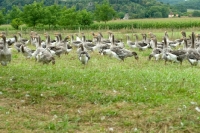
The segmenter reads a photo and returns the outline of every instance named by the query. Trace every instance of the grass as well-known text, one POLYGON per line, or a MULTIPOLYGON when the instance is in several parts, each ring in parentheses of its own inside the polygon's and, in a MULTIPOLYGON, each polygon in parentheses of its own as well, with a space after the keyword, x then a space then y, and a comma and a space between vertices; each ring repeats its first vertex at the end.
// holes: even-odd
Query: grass
MULTIPOLYGON (((26 59, 20 54, 13 49, 12 62, 6 67, 0 66, 0 131, 3 132, 79 132, 174 132, 199 132, 200 116, 199 112, 194 109, 200 105, 199 99, 200 95, 199 86, 200 83, 199 66, 192 67, 186 60, 181 67, 179 64, 168 62, 166 66, 162 60, 157 62, 153 60, 149 61, 147 59, 151 49, 143 52, 135 50, 139 55, 139 60, 137 61, 133 58, 127 58, 124 62, 104 56, 102 56, 97 53, 91 53, 91 59, 87 65, 83 66, 77 58, 76 49, 67 55, 62 55, 60 59, 56 57, 56 65, 43 65, 36 62, 32 59, 26 59)), ((154 33, 161 39, 164 32, 155 29, 154 33)), ((124 37, 124 31, 114 31, 118 37, 124 37)), ((180 31, 175 31, 172 37, 176 38, 180 36, 180 31)), ((142 31, 138 29, 137 33, 145 32, 149 32, 148 30, 142 31)))

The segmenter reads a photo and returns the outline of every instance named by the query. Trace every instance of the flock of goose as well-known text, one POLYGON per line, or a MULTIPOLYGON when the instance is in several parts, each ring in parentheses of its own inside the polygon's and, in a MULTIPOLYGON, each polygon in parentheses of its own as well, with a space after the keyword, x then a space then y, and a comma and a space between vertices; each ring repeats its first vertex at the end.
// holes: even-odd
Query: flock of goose
POLYGON ((30 35, 30 39, 23 38, 21 33, 19 32, 11 38, 6 37, 5 32, 1 32, 0 37, 2 38, 0 41, 0 61, 1 65, 6 66, 12 59, 11 47, 12 47, 26 58, 35 58, 36 61, 45 64, 49 64, 50 62, 55 65, 56 56, 60 57, 62 54, 66 54, 70 53, 75 48, 79 59, 82 64, 86 65, 90 59, 90 52, 97 52, 103 55, 108 55, 109 57, 118 59, 124 61, 125 58, 130 57, 134 57, 137 61, 139 58, 137 52, 133 51, 136 49, 139 49, 139 51, 143 51, 147 49, 151 49, 152 51, 149 56, 148 59, 154 58, 156 60, 164 60, 166 65, 166 61, 182 63, 184 59, 188 60, 191 65, 198 65, 200 62, 200 35, 193 33, 187 37, 185 31, 181 31, 182 39, 170 40, 167 32, 165 30, 163 40, 160 42, 158 42, 156 37, 153 33, 145 34, 141 34, 143 39, 139 40, 139 34, 132 34, 136 37, 134 41, 131 40, 129 35, 126 33, 126 42, 123 42, 121 38, 120 40, 115 39, 113 32, 108 32, 108 38, 105 38, 101 32, 96 33, 92 33, 93 38, 90 40, 86 39, 86 36, 82 32, 80 38, 77 33, 63 38, 60 32, 55 34, 55 39, 51 39, 50 35, 46 33, 44 34, 45 40, 42 40, 40 35, 35 32, 31 31, 30 35), (30 49, 30 45, 34 45, 34 49, 30 49), (125 47, 126 43, 129 49, 125 47))

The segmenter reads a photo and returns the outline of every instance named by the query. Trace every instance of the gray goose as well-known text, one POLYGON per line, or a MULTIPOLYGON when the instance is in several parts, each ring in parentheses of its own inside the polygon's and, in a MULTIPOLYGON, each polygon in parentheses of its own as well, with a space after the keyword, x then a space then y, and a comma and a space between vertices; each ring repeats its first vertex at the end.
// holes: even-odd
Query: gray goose
POLYGON ((68 43, 69 41, 67 40, 71 38, 68 36, 66 36, 63 41, 65 49, 65 54, 69 54, 69 53, 72 49, 72 45, 71 47, 68 43))
POLYGON ((24 42, 24 44, 28 44, 29 42, 29 40, 24 38, 22 38, 22 34, 19 32, 18 31, 19 39, 17 40, 24 42))
POLYGON ((99 36, 102 43, 110 44, 111 42, 110 38, 111 32, 108 32, 109 36, 109 38, 107 39, 104 38, 102 33, 100 32, 99 31, 99 36))
POLYGON ((187 38, 186 33, 185 31, 181 31, 182 37, 182 38, 187 40, 187 44, 190 45, 191 45, 192 41, 191 43, 191 36, 188 37, 190 38, 187 38))
POLYGON ((84 50, 83 44, 80 45, 81 50, 79 54, 78 52, 79 59, 82 64, 86 65, 90 59, 90 56, 87 51, 84 50))
POLYGON ((169 36, 166 30, 165 33, 165 37, 167 42, 170 47, 175 48, 180 45, 180 41, 177 40, 173 41, 169 39, 169 36))
POLYGON ((129 50, 125 49, 115 45, 114 42, 114 35, 112 35, 112 40, 110 49, 104 50, 103 53, 105 55, 110 55, 108 56, 116 58, 123 61, 124 61, 125 58, 134 56, 137 61, 139 58, 136 52, 133 52, 129 50))
POLYGON ((153 41, 154 45, 154 47, 150 55, 149 54, 149 59, 150 61, 152 57, 154 57, 156 61, 157 60, 161 59, 162 51, 162 49, 157 47, 157 39, 155 38, 150 39, 153 41))
POLYGON ((51 54, 49 50, 42 48, 41 43, 41 39, 39 35, 38 38, 38 48, 36 50, 32 55, 33 56, 35 56, 38 63, 39 62, 40 62, 44 64, 49 64, 51 61, 53 65, 54 63, 55 65, 55 59, 52 54, 51 54))
MULTIPOLYGON (((176 50, 172 51, 168 50, 167 52, 166 50, 165 57, 165 65, 167 61, 176 62, 180 63, 182 66, 182 63, 186 56, 187 52, 184 50, 176 50)), ((165 36, 164 38, 164 40, 165 46, 167 44, 167 40, 165 36)))
POLYGON ((21 45, 25 45, 26 44, 22 41, 19 41, 16 35, 14 35, 15 40, 14 44, 14 48, 19 52, 20 52, 20 49, 21 45))
POLYGON ((137 47, 135 43, 136 42, 134 42, 130 40, 130 36, 128 34, 126 35, 127 39, 127 45, 131 48, 137 48, 137 47))
POLYGON ((6 36, 2 34, 0 34, 0 36, 3 40, 3 47, 4 48, 0 49, 0 61, 1 65, 6 66, 7 66, 8 63, 11 62, 11 52, 9 48, 8 49, 8 44, 6 42, 6 36))
POLYGON ((77 48, 79 48, 82 43, 82 41, 78 41, 74 40, 74 35, 71 35, 71 45, 77 48))
POLYGON ((143 42, 149 44, 150 43, 150 39, 148 37, 147 39, 147 34, 145 33, 143 33, 141 34, 143 38, 143 42))
POLYGON ((34 57, 36 61, 40 59, 37 59, 40 57, 38 55, 42 52, 46 50, 46 49, 41 46, 41 39, 39 35, 35 36, 37 37, 33 37, 37 40, 36 46, 36 50, 32 53, 32 57, 34 57))
POLYGON ((23 43, 20 47, 20 51, 24 57, 28 58, 27 59, 32 57, 32 53, 33 54, 35 50, 32 50, 26 46, 24 46, 23 43))
POLYGON ((95 46, 97 46, 91 42, 87 42, 86 39, 85 35, 82 36, 83 45, 87 51, 93 51, 95 46))
POLYGON ((194 32, 192 32, 191 39, 192 39, 191 42, 192 44, 190 48, 187 48, 187 58, 189 62, 192 66, 195 66, 199 64, 200 62, 200 55, 197 50, 196 51, 194 44, 195 46, 195 41, 194 43, 195 37, 194 32))
POLYGON ((137 34, 134 34, 134 35, 136 38, 135 43, 137 47, 138 47, 140 51, 147 49, 149 46, 150 45, 141 41, 138 41, 138 39, 139 39, 137 34))
POLYGON ((95 37, 97 41, 96 42, 96 46, 94 47, 93 48, 94 51, 98 51, 96 52, 102 53, 102 51, 106 49, 110 49, 110 45, 106 43, 104 43, 101 41, 101 37, 99 36, 94 36, 94 39, 95 37))

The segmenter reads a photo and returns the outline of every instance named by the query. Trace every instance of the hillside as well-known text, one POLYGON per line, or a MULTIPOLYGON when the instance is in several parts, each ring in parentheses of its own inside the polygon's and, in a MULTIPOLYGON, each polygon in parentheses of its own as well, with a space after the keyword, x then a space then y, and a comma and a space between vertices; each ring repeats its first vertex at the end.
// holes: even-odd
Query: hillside
POLYGON ((172 5, 175 5, 185 1, 186 0, 158 0, 158 1, 172 5))
MULTIPOLYGON (((168 17, 168 15, 170 11, 169 9, 173 9, 169 7, 169 5, 161 3, 156 0, 113 0, 109 0, 109 3, 114 9, 116 11, 119 18, 123 18, 126 13, 128 13, 131 19, 132 18, 164 18, 168 17)), ((69 8, 73 7, 73 5, 76 9, 77 10, 87 9, 87 11, 89 11, 93 12, 95 9, 95 5, 96 3, 100 4, 104 1, 100 0, 54 0, 44 0, 44 5, 47 6, 57 3, 58 5, 65 6, 69 8)), ((2 0, 2 1, 0 4, 0 9, 6 9, 6 11, 10 10, 12 9, 12 5, 16 5, 21 8, 24 6, 24 5, 33 3, 34 0, 15 0, 16 1, 8 0, 2 0)), ((37 2, 42 2, 39 0, 35 0, 37 2)))

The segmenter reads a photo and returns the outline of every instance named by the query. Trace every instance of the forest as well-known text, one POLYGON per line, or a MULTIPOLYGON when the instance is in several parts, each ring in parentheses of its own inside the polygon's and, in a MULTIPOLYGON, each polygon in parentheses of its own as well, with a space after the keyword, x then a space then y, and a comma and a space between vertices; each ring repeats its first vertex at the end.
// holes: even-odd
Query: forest
MULTIPOLYGON (((129 13, 130 18, 150 18, 154 17, 159 18, 163 18, 167 17, 169 12, 173 12, 175 14, 179 14, 183 16, 187 15, 187 9, 200 9, 200 4, 199 0, 186 0, 188 1, 182 0, 107 0, 112 7, 113 7, 115 11, 117 11, 120 18, 124 18, 122 17, 127 13, 129 13), (168 8, 168 10, 170 10, 165 13, 162 12, 162 9, 167 10, 166 8, 168 8)), ((54 4, 58 4, 58 5, 67 7, 68 8, 75 7, 76 10, 81 10, 85 9, 88 11, 93 12, 95 9, 95 5, 96 3, 100 4, 104 1, 102 0, 43 0, 45 6, 49 6, 54 4)), ((7 11, 11 10, 13 5, 17 6, 21 9, 26 5, 34 2, 42 2, 39 0, 1 0, 0 3, 0 10, 4 9, 6 13, 7 11)))
POLYGON ((42 1, 36 0, 35 1, 31 0, 2 0, 0 3, 0 24, 11 24, 14 28, 18 29, 20 25, 25 24, 29 25, 34 27, 39 24, 51 26, 55 27, 57 25, 66 26, 81 25, 85 26, 86 25, 91 25, 93 21, 98 21, 106 22, 113 19, 123 19, 126 13, 129 15, 129 19, 146 18, 167 18, 169 14, 174 14, 174 15, 178 14, 177 17, 186 16, 200 17, 200 12, 196 11, 188 13, 186 9, 199 9, 200 6, 197 0, 184 1, 184 2, 178 1, 181 3, 174 5, 172 5, 163 0, 161 2, 154 0, 93 0, 46 0, 42 1), (66 19, 66 17, 70 18, 72 19, 66 19))

